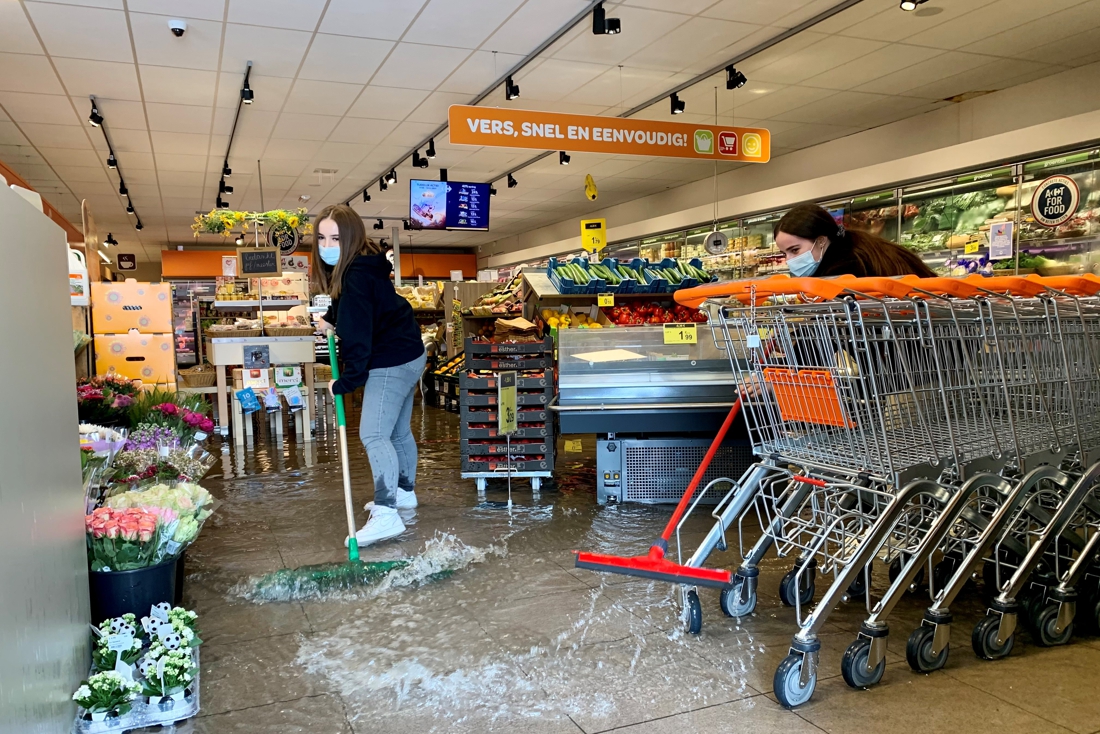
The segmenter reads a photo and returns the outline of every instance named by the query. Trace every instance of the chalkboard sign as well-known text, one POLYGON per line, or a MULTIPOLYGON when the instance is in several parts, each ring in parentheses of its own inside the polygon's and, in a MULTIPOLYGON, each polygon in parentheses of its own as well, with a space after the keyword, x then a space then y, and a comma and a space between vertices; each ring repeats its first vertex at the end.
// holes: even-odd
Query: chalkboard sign
POLYGON ((238 248, 237 252, 239 265, 237 277, 278 276, 282 274, 281 261, 279 249, 274 247, 265 247, 263 248, 238 248))

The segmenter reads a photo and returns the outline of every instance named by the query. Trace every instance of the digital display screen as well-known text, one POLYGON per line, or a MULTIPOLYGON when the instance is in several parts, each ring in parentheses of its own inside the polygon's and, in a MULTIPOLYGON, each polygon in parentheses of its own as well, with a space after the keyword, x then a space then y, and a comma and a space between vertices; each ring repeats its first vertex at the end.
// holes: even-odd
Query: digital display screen
POLYGON ((489 183, 447 182, 423 180, 410 180, 410 220, 416 228, 442 230, 489 230, 489 183))

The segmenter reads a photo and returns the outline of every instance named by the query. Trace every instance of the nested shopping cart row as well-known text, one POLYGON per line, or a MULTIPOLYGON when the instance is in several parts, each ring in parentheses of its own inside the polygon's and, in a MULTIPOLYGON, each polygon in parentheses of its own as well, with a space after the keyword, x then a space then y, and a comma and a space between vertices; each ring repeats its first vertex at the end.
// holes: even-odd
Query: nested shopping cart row
MULTIPOLYGON (((759 461, 736 481, 713 511, 715 525, 683 567, 700 570, 714 549, 727 547, 727 532, 737 532, 743 562, 735 574, 721 585, 721 606, 728 616, 746 616, 755 608, 760 561, 772 550, 795 561, 780 583, 781 601, 795 607, 798 630, 774 678, 779 702, 791 707, 809 700, 816 682, 821 628, 839 602, 863 598, 868 615, 842 661, 843 678, 854 687, 874 685, 884 674, 889 614, 906 590, 926 581, 932 601, 921 626, 908 638, 907 657, 914 670, 929 672, 945 665, 950 648, 951 604, 973 574, 983 573, 994 598, 971 638, 976 653, 988 659, 1009 654, 1020 615, 1042 645, 1068 641, 1079 600, 1087 598, 1088 616, 1095 618, 1100 597, 1091 579, 1099 534, 1100 384, 1100 279, 1070 278, 909 279, 772 279, 731 284, 712 308, 714 332, 744 386, 741 407, 759 461), (890 587, 875 600, 871 593, 871 569, 876 561, 889 566, 890 587), (813 605, 818 575, 831 579, 823 595, 813 605)), ((684 589, 685 619, 696 632, 701 618, 697 593, 684 589)), ((675 518, 677 531, 698 507, 698 499, 675 518)))

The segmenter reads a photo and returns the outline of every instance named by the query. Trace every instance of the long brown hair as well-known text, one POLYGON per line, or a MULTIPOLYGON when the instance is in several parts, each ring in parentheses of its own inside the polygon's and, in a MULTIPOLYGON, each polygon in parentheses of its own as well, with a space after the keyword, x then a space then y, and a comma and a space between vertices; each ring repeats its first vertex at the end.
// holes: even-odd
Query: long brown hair
POLYGON ((330 205, 322 210, 316 218, 315 239, 311 259, 311 288, 316 293, 329 295, 334 298, 338 298, 342 289, 344 276, 353 261, 360 255, 375 255, 381 253, 381 248, 371 239, 366 236, 366 231, 361 218, 349 205, 330 205), (316 233, 324 219, 332 219, 337 225, 339 234, 340 256, 336 266, 329 266, 321 260, 316 242, 316 233))
POLYGON ((804 203, 796 206, 786 213, 774 227, 774 234, 781 232, 812 241, 824 237, 830 242, 822 258, 822 265, 816 275, 825 276, 849 273, 854 275, 888 277, 911 275, 922 277, 934 277, 935 273, 915 254, 907 249, 885 239, 861 231, 847 230, 838 225, 830 213, 816 204, 804 203))

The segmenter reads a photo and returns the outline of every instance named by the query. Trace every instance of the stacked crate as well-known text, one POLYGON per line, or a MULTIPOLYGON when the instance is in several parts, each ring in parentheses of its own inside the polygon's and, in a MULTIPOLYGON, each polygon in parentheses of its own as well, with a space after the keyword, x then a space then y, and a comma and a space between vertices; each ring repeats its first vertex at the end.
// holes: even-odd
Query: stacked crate
POLYGON ((517 431, 510 437, 511 469, 512 474, 549 477, 554 461, 554 431, 550 405, 555 393, 553 370, 553 340, 547 338, 538 342, 522 343, 494 343, 466 339, 466 370, 461 374, 459 384, 461 461, 463 475, 508 474, 509 441, 498 432, 498 372, 517 372, 517 431))
POLYGON ((175 337, 170 283, 145 283, 129 279, 121 282, 95 282, 91 284, 91 298, 96 370, 97 375, 116 374, 130 379, 141 380, 146 387, 159 386, 173 391, 176 387, 175 337))

